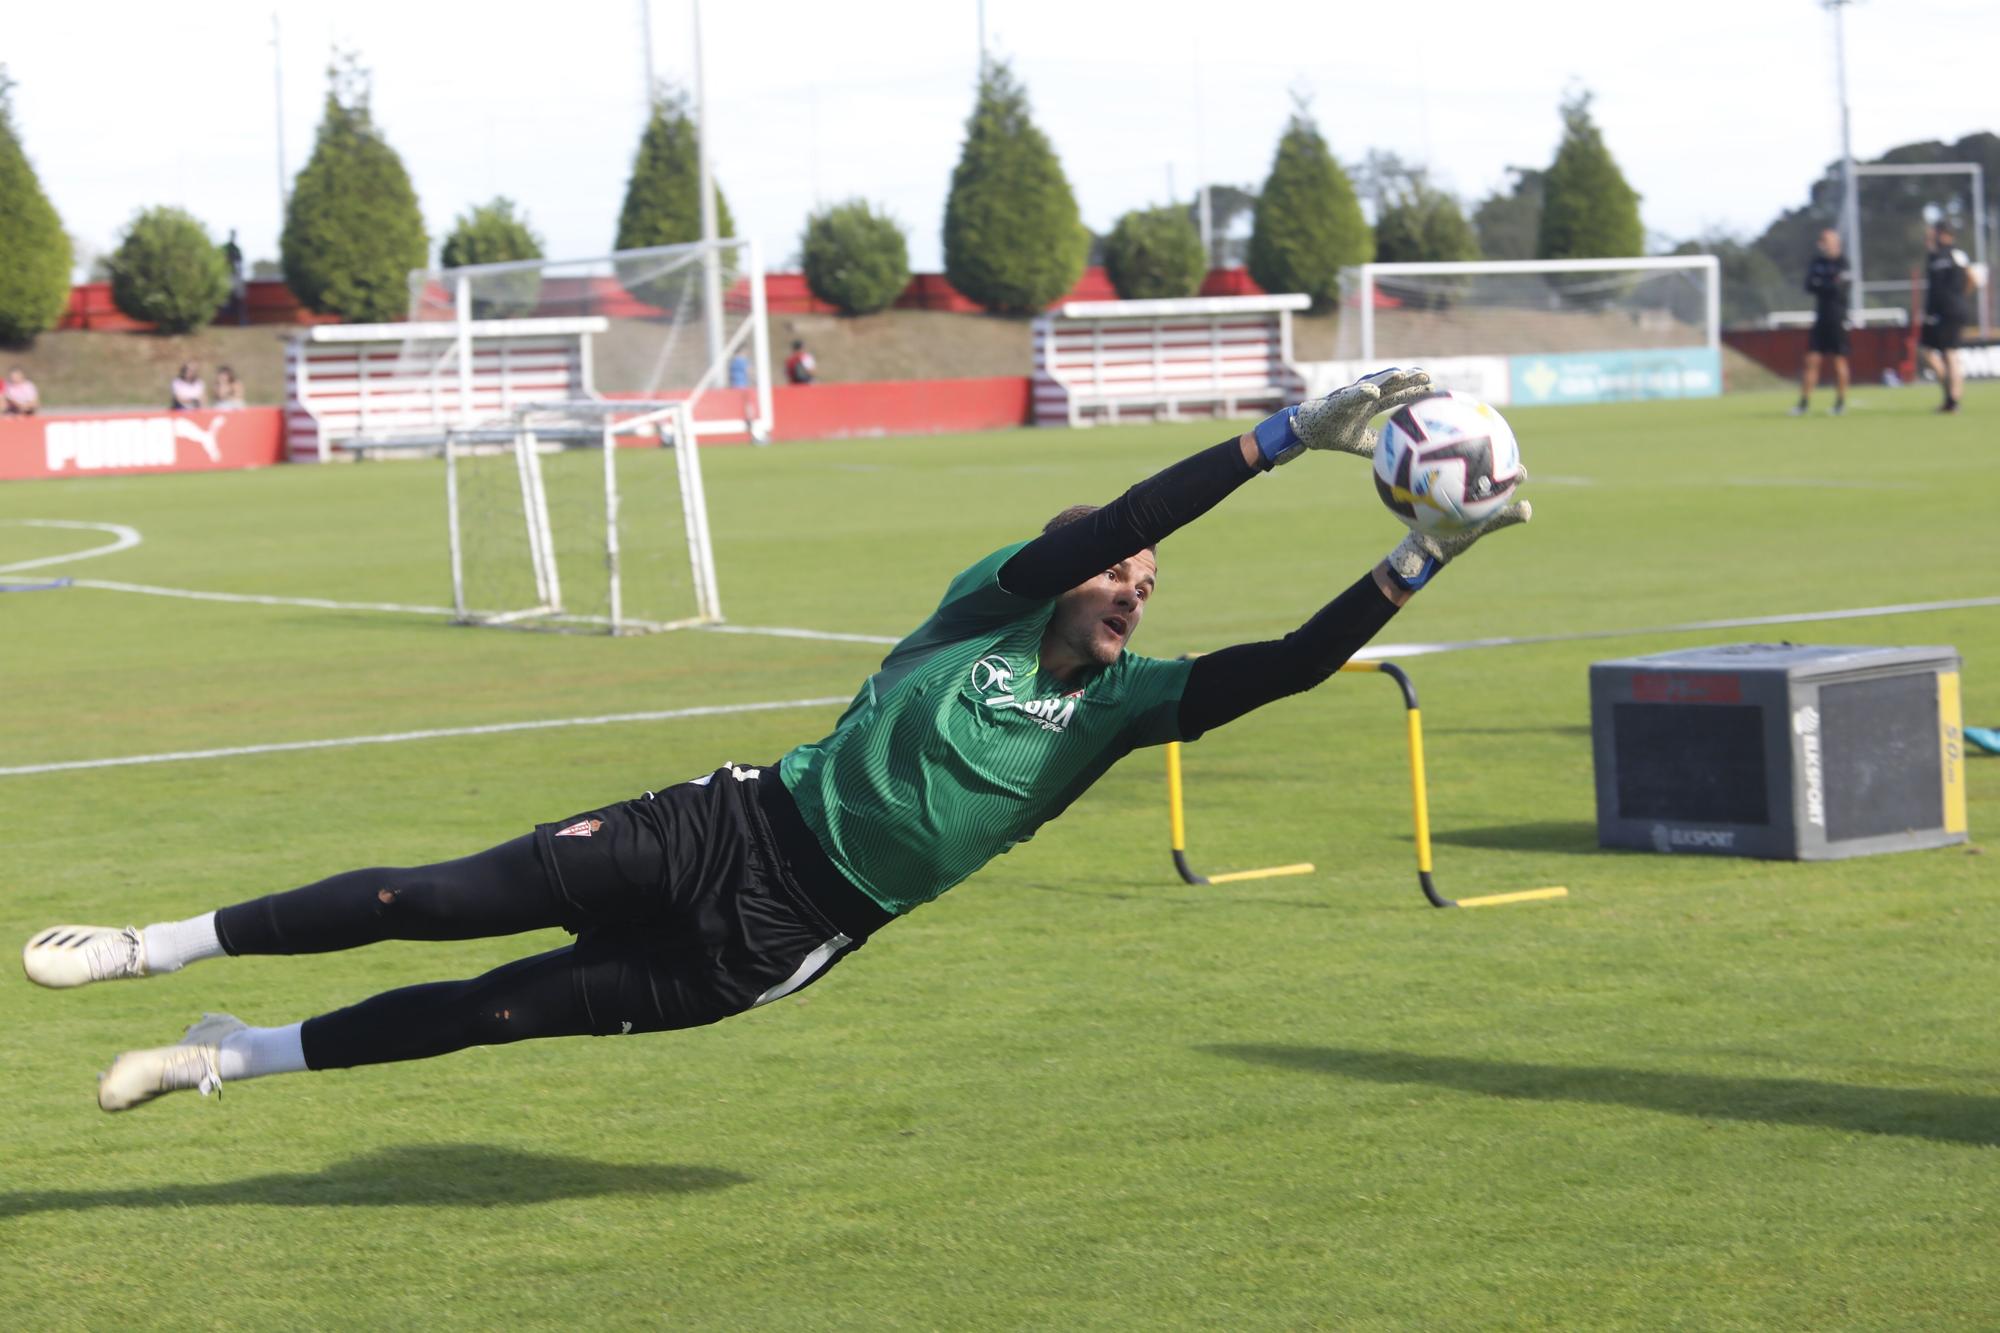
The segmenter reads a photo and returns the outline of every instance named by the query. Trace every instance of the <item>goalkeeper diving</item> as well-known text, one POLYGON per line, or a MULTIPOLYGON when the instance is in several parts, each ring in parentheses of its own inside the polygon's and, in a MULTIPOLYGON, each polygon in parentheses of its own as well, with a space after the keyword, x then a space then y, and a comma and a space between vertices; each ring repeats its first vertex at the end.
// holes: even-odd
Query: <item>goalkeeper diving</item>
MULTIPOLYGON (((98 1079, 98 1104, 116 1112, 183 1088, 209 1093, 240 1079, 413 1060, 532 1038, 646 1033, 706 1025, 800 991, 858 950, 874 933, 943 893, 1062 813, 1120 758, 1136 748, 1194 739, 1257 708, 1323 683, 1445 567, 1488 531, 1529 520, 1529 505, 1517 502, 1470 532, 1407 535, 1388 555, 1283 639, 1238 644, 1188 661, 1145 658, 1128 650, 1159 585, 1158 544, 1260 475, 1315 449, 1370 457, 1373 419, 1435 391, 1425 371, 1392 369, 1268 417, 1249 432, 1194 454, 1135 485, 1108 505, 1066 508, 1037 535, 988 554, 952 579, 936 609, 868 676, 830 734, 764 764, 732 764, 658 792, 554 821, 481 853, 424 867, 360 869, 181 920, 143 927, 54 926, 34 933, 23 950, 28 978, 50 988, 159 976, 220 956, 320 954, 391 940, 457 940, 563 927, 575 941, 472 978, 395 989, 332 1012, 265 1028, 209 1013, 177 1044, 125 1052, 98 1079)), ((1308 585, 1315 577, 1284 551, 1262 556, 1269 575, 1308 585)))

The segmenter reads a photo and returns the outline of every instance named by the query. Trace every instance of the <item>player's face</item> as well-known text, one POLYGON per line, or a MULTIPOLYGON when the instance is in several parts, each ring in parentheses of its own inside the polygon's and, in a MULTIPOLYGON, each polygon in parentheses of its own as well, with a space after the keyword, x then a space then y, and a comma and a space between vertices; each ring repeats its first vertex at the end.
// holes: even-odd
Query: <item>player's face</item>
POLYGON ((1136 631, 1156 584, 1157 562, 1152 551, 1142 551, 1060 596, 1055 613, 1055 627, 1062 642, 1083 660, 1105 667, 1115 662, 1136 631))
POLYGON ((1836 257, 1840 254, 1841 242, 1839 233, 1831 229, 1822 230, 1818 242, 1819 253, 1828 258, 1836 257))

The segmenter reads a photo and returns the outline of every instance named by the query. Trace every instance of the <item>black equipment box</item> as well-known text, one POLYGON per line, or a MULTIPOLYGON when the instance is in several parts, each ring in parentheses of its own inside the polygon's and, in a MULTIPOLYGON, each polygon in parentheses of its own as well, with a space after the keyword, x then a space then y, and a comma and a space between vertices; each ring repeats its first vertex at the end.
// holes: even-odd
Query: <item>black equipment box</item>
POLYGON ((1958 654, 1952 647, 1900 648, 1738 644, 1598 662, 1589 671, 1599 844, 1610 847, 1817 861, 1959 843, 1968 840, 1958 654))

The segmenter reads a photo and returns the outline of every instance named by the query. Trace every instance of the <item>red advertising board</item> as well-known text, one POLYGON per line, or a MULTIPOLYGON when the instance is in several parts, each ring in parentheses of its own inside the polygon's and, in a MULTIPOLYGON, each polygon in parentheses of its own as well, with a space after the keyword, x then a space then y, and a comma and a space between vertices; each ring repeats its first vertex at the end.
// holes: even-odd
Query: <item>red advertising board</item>
POLYGON ((129 411, 84 415, 61 415, 0 418, 0 480, 13 479, 235 469, 275 464, 282 456, 282 412, 276 408, 249 408, 224 411, 129 411))

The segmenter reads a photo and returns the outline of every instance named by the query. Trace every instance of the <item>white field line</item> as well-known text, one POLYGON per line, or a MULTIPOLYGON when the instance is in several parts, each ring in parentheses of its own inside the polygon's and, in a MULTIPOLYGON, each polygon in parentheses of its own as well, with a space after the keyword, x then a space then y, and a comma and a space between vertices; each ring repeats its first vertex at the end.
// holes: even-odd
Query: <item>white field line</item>
POLYGON ((801 708, 845 705, 851 697, 841 696, 694 707, 678 709, 502 723, 351 737, 285 742, 16 766, 0 768, 0 777, 313 750, 332 749, 459 737, 632 723, 655 722, 801 708))
MULTIPOLYGON (((348 601, 318 598, 181 589, 108 580, 76 579, 72 585, 80 588, 221 603, 409 614, 450 618, 456 614, 453 608, 412 604, 348 601)), ((892 636, 867 635, 789 627, 762 627, 725 624, 693 627, 706 632, 843 642, 892 645, 901 640, 892 636)))
POLYGON ((1494 647, 1520 646, 1790 624, 1860 619, 1982 608, 2000 606, 1999 596, 1823 611, 1686 622, 1661 626, 1588 631, 1545 635, 1487 638, 1435 643, 1370 644, 1355 654, 1356 660, 1374 660, 1494 647))
POLYGON ((111 543, 79 552, 24 560, 0 565, 0 575, 100 556, 134 548, 144 540, 137 529, 122 524, 42 519, 17 519, 7 521, 27 526, 106 532, 115 538, 111 543))
POLYGON ((392 603, 351 602, 328 599, 179 589, 106 580, 76 579, 74 587, 211 602, 340 610, 375 611, 450 617, 455 614, 453 608, 392 603))

